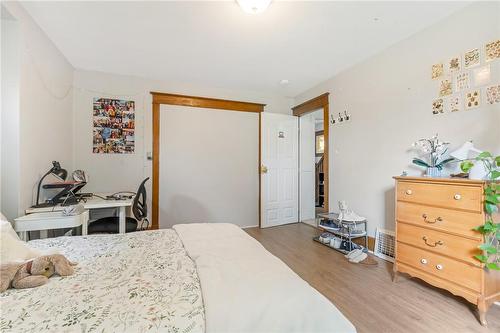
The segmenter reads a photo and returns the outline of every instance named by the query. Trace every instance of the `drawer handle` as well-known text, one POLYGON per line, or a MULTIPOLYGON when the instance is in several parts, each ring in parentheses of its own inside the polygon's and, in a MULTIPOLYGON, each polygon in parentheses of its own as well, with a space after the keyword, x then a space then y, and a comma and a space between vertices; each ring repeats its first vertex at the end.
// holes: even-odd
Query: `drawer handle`
POLYGON ((455 194, 454 197, 455 200, 460 200, 461 199, 461 195, 459 194, 455 194))
POLYGON ((424 258, 423 258, 420 260, 423 265, 424 263, 424 265, 428 263, 428 260, 424 258))
POLYGON ((407 189, 405 192, 406 195, 411 195, 412 194, 412 190, 411 189, 407 189))
POLYGON ((439 240, 435 242, 433 243, 435 244, 429 243, 428 244, 428 240, 427 236, 424 235, 422 238, 427 246, 434 247, 436 247, 438 245, 443 245, 444 243, 440 240, 439 240))
POLYGON ((441 270, 444 268, 443 265, 439 264, 437 266, 436 264, 436 269, 441 270))
POLYGON ((434 223, 443 221, 444 220, 440 217, 437 217, 434 221, 426 219, 428 218, 428 215, 427 214, 423 214, 422 217, 426 223, 434 223))

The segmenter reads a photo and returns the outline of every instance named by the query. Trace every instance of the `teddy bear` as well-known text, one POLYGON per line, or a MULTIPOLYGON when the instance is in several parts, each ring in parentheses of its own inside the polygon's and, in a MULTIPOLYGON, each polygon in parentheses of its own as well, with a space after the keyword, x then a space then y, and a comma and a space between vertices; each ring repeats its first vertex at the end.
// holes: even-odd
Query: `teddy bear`
POLYGON ((55 273, 61 276, 68 276, 74 274, 74 268, 72 267, 78 264, 68 260, 64 255, 58 254, 54 254, 39 257, 24 263, 8 263, 0 265, 0 293, 5 291, 10 287, 16 288, 16 289, 37 287, 47 283, 49 278, 55 273))

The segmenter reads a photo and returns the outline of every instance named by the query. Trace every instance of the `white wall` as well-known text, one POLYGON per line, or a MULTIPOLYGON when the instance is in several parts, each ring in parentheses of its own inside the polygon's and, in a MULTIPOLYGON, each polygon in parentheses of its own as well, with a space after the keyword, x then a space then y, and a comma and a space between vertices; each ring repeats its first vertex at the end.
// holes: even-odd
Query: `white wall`
MULTIPOLYGON (((50 40, 26 12, 18 2, 3 2, 2 4, 18 22, 20 31, 20 41, 19 114, 19 124, 12 135, 19 137, 19 167, 18 171, 19 191, 19 201, 17 207, 7 207, 9 211, 17 211, 17 215, 23 214, 24 209, 30 206, 34 197, 33 190, 40 177, 51 167, 51 160, 60 160, 62 167, 72 170, 72 92, 73 68, 50 40)), ((2 113, 14 111, 2 109, 2 113)), ((2 187, 6 185, 2 179, 2 187)), ((3 144, 9 143, 2 140, 3 144)))
POLYGON ((1 149, 1 192, 0 209, 5 216, 11 220, 18 215, 19 197, 19 125, 19 95, 21 52, 19 25, 17 21, 4 12, 5 8, 2 8, 1 33, 1 67, 2 71, 1 80, 1 107, 2 109, 0 121, 1 127, 0 145, 1 149))
POLYGON ((299 211, 300 215, 299 220, 302 222, 310 220, 314 221, 316 213, 315 208, 315 165, 316 161, 315 146, 315 126, 317 113, 322 113, 324 110, 319 110, 314 112, 304 115, 299 118, 299 191, 299 203, 300 207, 299 211))
MULTIPOLYGON (((431 65, 476 47, 484 47, 485 42, 496 40, 500 38, 500 2, 485 2, 471 5, 433 26, 391 47, 374 57, 347 70, 297 97, 295 105, 325 92, 330 92, 330 110, 334 116, 345 109, 352 115, 352 120, 346 124, 330 126, 330 210, 337 210, 337 201, 343 199, 348 201, 352 209, 368 218, 370 234, 374 234, 375 227, 394 228, 394 183, 392 176, 399 175, 404 169, 419 175, 421 170, 411 167, 410 163, 415 154, 409 150, 411 143, 418 139, 429 137, 436 133, 443 139, 452 143, 451 149, 457 148, 466 140, 472 139, 478 148, 500 154, 500 105, 485 105, 485 96, 483 96, 483 106, 479 109, 432 116, 432 101, 437 97, 438 83, 430 79, 431 65)), ((491 84, 500 82, 500 60, 491 63, 492 77, 491 84)))
POLYGON ((232 223, 245 227, 258 225, 258 170, 259 116, 255 113, 162 105, 160 116, 160 169, 159 222, 161 228, 170 228, 173 224, 203 222, 223 222, 232 223))
MULTIPOLYGON (((83 191, 98 192, 108 191, 135 190, 142 179, 152 176, 152 163, 146 157, 147 152, 152 151, 152 114, 151 108, 152 100, 150 92, 154 91, 237 100, 267 104, 264 112, 290 113, 293 100, 282 97, 251 92, 225 90, 214 87, 198 87, 180 82, 165 82, 136 77, 81 70, 76 70, 74 74, 74 146, 73 155, 75 168, 85 170, 90 179, 83 191), (113 155, 92 153, 92 101, 94 97, 106 97, 136 100, 136 141, 135 154, 113 155)), ((151 198, 151 181, 147 187, 151 198)))

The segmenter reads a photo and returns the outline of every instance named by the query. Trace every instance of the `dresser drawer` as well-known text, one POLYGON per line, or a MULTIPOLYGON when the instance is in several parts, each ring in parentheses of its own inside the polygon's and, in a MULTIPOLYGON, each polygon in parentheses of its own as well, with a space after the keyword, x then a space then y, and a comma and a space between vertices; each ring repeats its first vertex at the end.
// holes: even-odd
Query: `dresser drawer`
POLYGON ((403 263, 419 269, 440 278, 454 283, 475 291, 480 291, 481 285, 481 280, 482 268, 477 267, 436 254, 408 245, 398 242, 396 260, 403 263))
POLYGON ((401 201, 424 204, 448 208, 482 212, 482 187, 478 186, 467 186, 443 184, 436 184, 399 181, 397 188, 397 200, 401 201))
POLYGON ((397 241, 412 245, 434 252, 460 260, 465 261, 480 267, 480 262, 472 257, 475 255, 480 253, 477 247, 482 243, 479 241, 452 235, 429 229, 398 222, 397 229, 397 241))
POLYGON ((428 227, 436 230, 445 231, 452 233, 469 237, 473 237, 482 241, 482 235, 478 232, 472 229, 478 226, 484 224, 484 218, 482 214, 434 207, 400 201, 397 203, 396 220, 400 222, 405 222, 420 225, 418 226, 428 227))

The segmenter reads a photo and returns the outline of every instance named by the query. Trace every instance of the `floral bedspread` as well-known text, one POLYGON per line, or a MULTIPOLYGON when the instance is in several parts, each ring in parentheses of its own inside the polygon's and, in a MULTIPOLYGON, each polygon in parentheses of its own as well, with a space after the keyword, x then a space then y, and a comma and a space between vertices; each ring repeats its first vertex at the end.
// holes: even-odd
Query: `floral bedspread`
POLYGON ((205 328, 204 310, 200 284, 195 265, 188 256, 179 238, 174 230, 163 230, 111 235, 100 235, 77 237, 63 237, 32 241, 30 245, 41 249, 56 248, 71 260, 79 263, 73 276, 63 278, 58 276, 52 277, 46 285, 37 288, 20 290, 10 289, 0 295, 0 305, 1 313, 0 332, 125 332, 169 332, 182 333, 203 332, 205 328))

